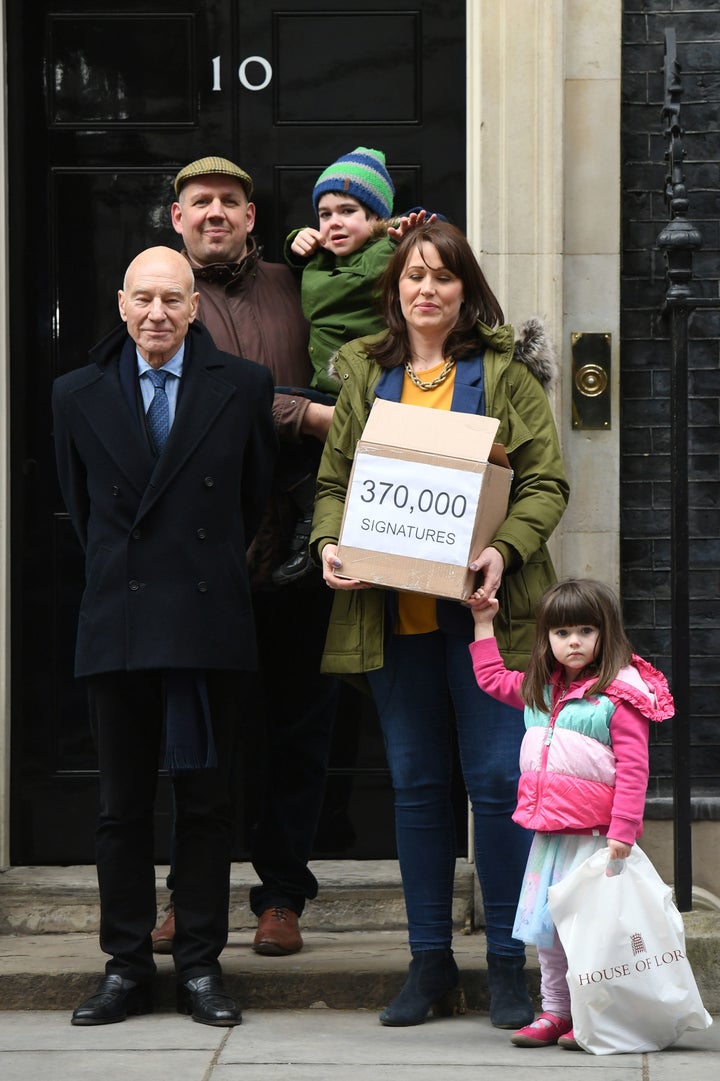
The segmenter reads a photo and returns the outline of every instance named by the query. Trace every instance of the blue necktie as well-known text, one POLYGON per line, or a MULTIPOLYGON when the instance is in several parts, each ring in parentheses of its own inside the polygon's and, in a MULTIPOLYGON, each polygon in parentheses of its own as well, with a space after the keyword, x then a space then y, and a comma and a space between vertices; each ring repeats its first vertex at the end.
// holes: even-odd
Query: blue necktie
POLYGON ((146 374, 155 387, 155 392, 146 414, 147 425, 156 454, 160 454, 168 437, 169 429, 169 404, 165 388, 166 380, 171 373, 164 371, 158 371, 150 369, 146 374))

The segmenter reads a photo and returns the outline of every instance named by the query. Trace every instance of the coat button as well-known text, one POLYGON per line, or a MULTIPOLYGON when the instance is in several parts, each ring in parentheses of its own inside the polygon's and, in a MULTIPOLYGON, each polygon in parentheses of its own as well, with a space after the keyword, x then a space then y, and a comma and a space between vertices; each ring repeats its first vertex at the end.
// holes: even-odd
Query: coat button
POLYGON ((113 485, 112 489, 112 493, 113 497, 118 497, 120 494, 120 490, 118 486, 117 485, 113 485))
POLYGON ((132 531, 132 535, 133 539, 140 539, 141 535, 141 530, 139 529, 135 529, 132 531))
POLYGON ((141 584, 138 580, 133 579, 129 581, 129 587, 131 591, 139 591, 141 584))
POLYGON ((202 540, 206 539, 207 533, 205 529, 201 527, 196 530, 196 536, 202 540))
POLYGON ((209 488, 213 487, 215 482, 213 476, 206 476, 204 479, 204 485, 209 488))
POLYGON ((205 593, 208 589, 208 585, 206 581, 200 580, 197 584, 197 588, 198 592, 205 593))

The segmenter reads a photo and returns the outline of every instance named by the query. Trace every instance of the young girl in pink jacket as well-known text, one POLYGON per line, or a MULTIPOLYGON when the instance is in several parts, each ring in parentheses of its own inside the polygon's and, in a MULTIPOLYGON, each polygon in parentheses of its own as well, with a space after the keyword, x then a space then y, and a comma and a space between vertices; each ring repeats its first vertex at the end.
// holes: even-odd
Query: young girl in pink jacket
POLYGON ((499 602, 478 589, 469 600, 475 622, 475 641, 469 645, 476 679, 481 689, 502 702, 524 710, 526 731, 520 753, 521 774, 514 820, 534 832, 512 936, 537 946, 541 975, 542 1012, 533 1023, 513 1033, 512 1043, 526 1047, 560 1046, 578 1049, 573 1036, 566 959, 548 909, 548 889, 605 844, 611 860, 627 858, 641 832, 648 775, 649 722, 673 717, 674 707, 665 676, 631 651, 616 595, 602 582, 572 578, 549 588, 538 605, 535 642, 526 673, 508 670, 501 659, 492 629, 499 602))

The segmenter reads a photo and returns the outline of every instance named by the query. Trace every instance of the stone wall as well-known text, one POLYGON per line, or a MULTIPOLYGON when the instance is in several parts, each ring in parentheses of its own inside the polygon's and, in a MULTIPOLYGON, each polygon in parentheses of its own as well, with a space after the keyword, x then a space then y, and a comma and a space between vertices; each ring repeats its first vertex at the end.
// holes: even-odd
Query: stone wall
MULTIPOLYGON (((667 325, 659 316, 665 292, 665 262, 656 240, 669 215, 664 197, 666 141, 662 113, 664 94, 664 29, 675 28, 683 88, 680 118, 686 145, 685 177, 689 199, 689 217, 701 231, 704 246, 694 257, 694 293, 717 298, 720 273, 720 14, 716 0, 626 0, 623 6, 622 104, 621 439, 621 583, 627 629, 637 651, 655 662, 669 677, 672 636, 670 601, 671 522, 670 507, 670 345, 667 325)), ((689 528, 692 773, 695 816, 717 818, 720 799, 720 309, 695 312, 690 320, 689 387, 689 528)), ((658 817, 669 817, 672 786, 672 723, 663 724, 652 736, 649 814, 658 817)))

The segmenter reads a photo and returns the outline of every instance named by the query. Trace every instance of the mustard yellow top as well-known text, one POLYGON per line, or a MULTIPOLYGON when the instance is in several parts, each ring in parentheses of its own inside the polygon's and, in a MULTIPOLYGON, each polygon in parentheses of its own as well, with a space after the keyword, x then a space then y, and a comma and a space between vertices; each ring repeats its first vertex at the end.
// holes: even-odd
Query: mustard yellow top
MULTIPOLYGON (((398 597, 398 614, 395 634, 414 634, 427 633, 437 629, 436 598, 424 594, 399 592, 398 597)), ((438 387, 425 391, 416 386, 405 371, 400 401, 405 404, 449 410, 451 406, 454 386, 455 367, 438 387)), ((430 382, 442 372, 444 362, 435 367, 422 372, 420 377, 423 382, 430 382)))

